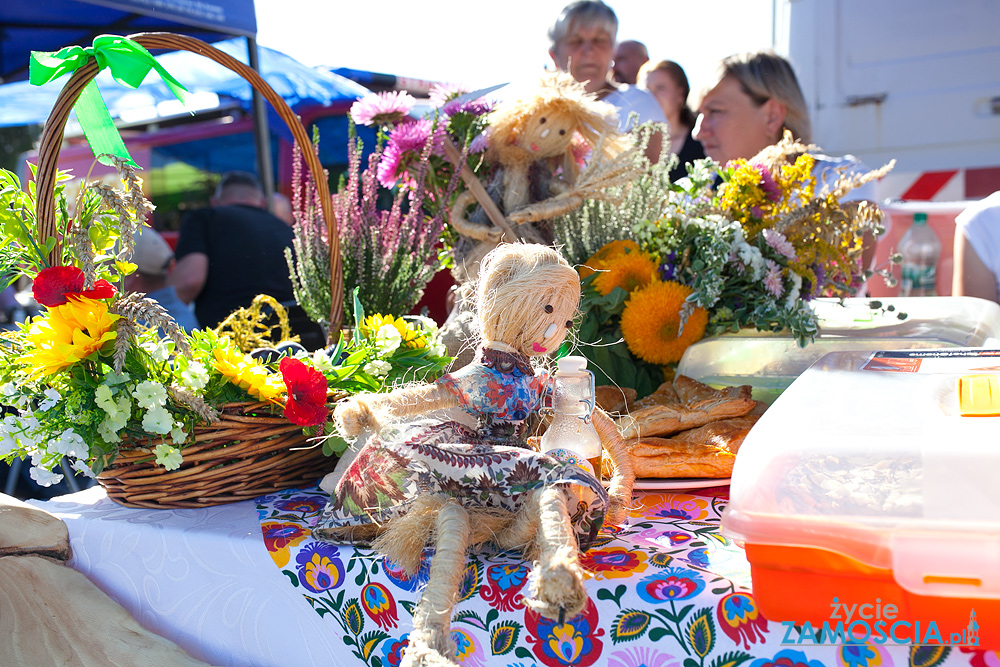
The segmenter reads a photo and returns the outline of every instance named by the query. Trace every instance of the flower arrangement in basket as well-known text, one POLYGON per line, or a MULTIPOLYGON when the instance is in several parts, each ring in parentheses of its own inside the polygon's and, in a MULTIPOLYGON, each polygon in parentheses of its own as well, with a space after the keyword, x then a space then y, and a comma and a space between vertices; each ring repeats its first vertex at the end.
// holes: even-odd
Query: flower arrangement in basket
MULTIPOLYGON (((68 110, 82 94, 100 95, 91 82, 101 65, 115 62, 145 72, 153 68, 167 76, 144 48, 180 48, 198 52, 243 75, 273 105, 300 144, 308 143, 304 129, 286 103, 251 69, 201 41, 178 35, 153 33, 99 39, 91 50, 72 46, 53 54, 32 54, 38 62, 50 66, 43 82, 72 71, 43 133, 35 177, 25 193, 14 174, 0 173, 0 228, 4 234, 0 260, 0 288, 22 275, 32 279, 35 299, 45 311, 0 338, 0 460, 31 459, 31 475, 40 485, 58 482, 57 466, 68 464, 78 473, 96 477, 113 499, 125 505, 151 507, 198 507, 234 501, 314 481, 333 468, 335 444, 309 442, 326 431, 330 404, 354 390, 381 388, 387 379, 415 371, 440 372, 441 359, 430 361, 378 340, 384 321, 370 335, 360 334, 316 353, 251 354, 221 329, 185 334, 158 304, 138 294, 123 293, 124 278, 137 268, 130 261, 135 235, 152 207, 144 197, 133 163, 111 124, 99 145, 110 146, 111 154, 101 154, 91 140, 97 159, 114 162, 125 190, 99 184, 83 184, 74 202, 65 200, 65 175, 55 168, 68 110)), ((326 284, 335 297, 327 301, 329 321, 338 334, 342 313, 340 257, 336 236, 328 250, 326 284)), ((332 227, 325 175, 316 155, 308 155, 306 159, 323 221, 332 227)), ((398 325, 393 317, 390 328, 411 345, 437 350, 433 331, 415 333, 414 325, 398 325)), ((254 332, 255 323, 233 328, 254 332)))
MULTIPOLYGON (((31 477, 42 486, 60 481, 54 469, 66 459, 78 473, 104 480, 128 461, 168 474, 188 463, 238 458, 241 447, 262 448, 277 437, 283 447, 307 445, 303 427, 323 425, 327 418, 328 385, 323 373, 299 359, 287 356, 272 368, 245 355, 231 339, 209 330, 184 333, 157 302, 114 287, 136 268, 130 261, 135 234, 150 205, 143 196, 135 169, 114 157, 125 187, 122 191, 100 183, 83 186, 75 203, 64 200, 66 174, 61 174, 55 195, 60 236, 43 238, 36 232, 34 187, 23 193, 14 175, 3 171, 0 212, 3 228, 2 284, 8 284, 21 273, 33 279, 33 296, 45 311, 14 330, 3 333, 0 355, 0 401, 7 412, 0 427, 0 455, 6 460, 31 457, 31 477), (219 445, 226 453, 206 453, 219 445), (55 250, 54 259, 44 249, 55 250)), ((195 485, 191 505, 206 504, 211 492, 195 485)), ((311 469, 283 470, 279 473, 297 481, 314 474, 311 469)), ((227 498, 261 491, 250 482, 246 488, 226 489, 227 498)), ((198 478, 196 463, 183 471, 186 478, 198 478)), ((313 469, 320 463, 311 456, 302 458, 313 469)), ((162 487, 170 488, 169 475, 164 475, 162 487)), ((175 489, 165 492, 181 502, 175 489)))
MULTIPOLYGON (((864 236, 881 232, 882 212, 870 202, 840 202, 849 191, 882 177, 894 164, 862 174, 841 173, 830 187, 820 187, 813 172, 812 148, 786 136, 750 160, 738 159, 721 168, 708 158, 688 165, 689 178, 664 187, 660 203, 649 208, 619 235, 583 262, 584 289, 579 337, 582 353, 592 359, 599 380, 634 387, 641 396, 650 393, 664 380, 663 370, 679 361, 687 348, 705 336, 751 328, 763 331, 787 331, 804 347, 817 333, 816 316, 808 301, 817 296, 850 297, 872 273, 861 265, 864 236)), ((634 196, 649 204, 648 192, 639 191, 634 196)))

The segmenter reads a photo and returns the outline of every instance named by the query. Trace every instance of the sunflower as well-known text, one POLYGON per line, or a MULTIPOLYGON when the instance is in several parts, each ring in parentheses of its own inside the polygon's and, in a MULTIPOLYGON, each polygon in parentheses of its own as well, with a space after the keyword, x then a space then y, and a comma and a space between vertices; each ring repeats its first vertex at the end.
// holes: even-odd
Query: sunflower
POLYGON ((701 339, 707 326, 708 314, 704 308, 696 307, 683 326, 683 331, 677 336, 681 325, 680 311, 692 289, 675 282, 660 282, 656 281, 633 293, 624 307, 621 318, 621 330, 629 350, 638 357, 650 363, 665 364, 679 361, 687 347, 701 339))
POLYGON ((30 374, 35 377, 53 374, 71 366, 101 349, 107 343, 118 335, 111 329, 120 316, 111 314, 105 302, 81 296, 70 296, 65 303, 48 308, 48 315, 33 320, 26 334, 29 350, 23 357, 24 364, 32 369, 30 374))
POLYGON ((424 348, 427 344, 425 333, 412 325, 401 317, 395 318, 390 315, 375 314, 365 319, 361 326, 362 333, 367 337, 376 334, 382 326, 389 325, 394 327, 400 334, 403 346, 412 349, 424 348))
POLYGON ((646 286, 657 277, 658 268, 656 262, 647 254, 636 251, 624 253, 607 262, 601 273, 594 280, 594 286, 600 294, 607 295, 616 287, 620 287, 629 293, 646 286))
POLYGON ((261 400, 279 404, 284 404, 283 397, 286 389, 281 377, 271 373, 261 364, 249 356, 243 354, 233 346, 219 346, 213 352, 215 359, 214 368, 231 383, 246 390, 249 394, 261 400))
POLYGON ((620 256, 633 252, 637 253, 641 251, 637 243, 630 240, 616 240, 603 246, 581 266, 578 271, 581 278, 585 278, 596 271, 607 268, 610 261, 620 256))

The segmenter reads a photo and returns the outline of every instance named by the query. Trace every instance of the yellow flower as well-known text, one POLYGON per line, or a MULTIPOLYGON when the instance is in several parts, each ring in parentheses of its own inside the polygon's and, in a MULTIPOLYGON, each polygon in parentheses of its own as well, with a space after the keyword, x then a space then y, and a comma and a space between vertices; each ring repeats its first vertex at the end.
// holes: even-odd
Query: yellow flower
POLYGON ((628 252, 608 261, 604 269, 594 280, 594 286, 600 294, 607 295, 616 287, 620 287, 629 293, 645 286, 657 278, 658 268, 656 263, 647 253, 637 252, 628 252))
POLYGON ((634 252, 636 253, 640 252, 640 247, 634 241, 628 240, 618 240, 606 244, 601 248, 578 269, 581 278, 585 278, 596 271, 606 268, 611 261, 625 254, 634 252))
POLYGON ((29 351, 23 356, 23 361, 31 370, 32 377, 54 374, 92 355, 117 336, 112 327, 120 316, 111 314, 105 302, 85 297, 72 296, 65 304, 49 308, 46 316, 34 318, 26 334, 29 351))
POLYGON ((621 318, 621 330, 629 350, 638 357, 651 363, 666 364, 679 361, 687 347, 701 339, 708 321, 708 315, 705 309, 697 307, 688 318, 679 337, 681 308, 692 289, 675 282, 655 282, 644 288, 633 293, 624 307, 621 318))
POLYGON ((361 326, 362 333, 367 337, 376 333, 384 325, 391 325, 399 332, 404 346, 412 349, 423 348, 427 345, 425 333, 412 325, 401 317, 395 318, 391 315, 376 314, 366 318, 361 326))
POLYGON ((214 365, 217 371, 233 384, 246 390, 249 394, 261 400, 283 405, 286 389, 280 374, 270 372, 262 365, 248 355, 244 355, 233 346, 221 345, 213 350, 215 361, 214 365))

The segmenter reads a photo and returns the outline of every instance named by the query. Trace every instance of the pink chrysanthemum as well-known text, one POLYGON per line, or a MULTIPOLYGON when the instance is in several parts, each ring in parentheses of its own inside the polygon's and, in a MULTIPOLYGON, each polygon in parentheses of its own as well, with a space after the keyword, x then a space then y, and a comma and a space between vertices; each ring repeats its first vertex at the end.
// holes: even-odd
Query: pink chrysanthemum
POLYGON ((393 91, 368 95, 355 102, 350 109, 350 114, 355 123, 359 125, 388 125, 399 123, 414 107, 416 100, 408 93, 404 91, 393 91))
MULTIPOLYGON (((422 153, 429 138, 433 125, 432 121, 425 119, 410 120, 399 125, 390 134, 388 143, 380 161, 377 172, 378 180, 384 187, 391 188, 396 182, 407 167, 417 161, 422 153)), ((433 153, 440 154, 443 150, 443 136, 444 128, 439 124, 435 130, 434 145, 431 149, 433 153)))
POLYGON ((792 261, 796 260, 797 256, 795 249, 791 243, 786 238, 782 233, 770 228, 763 229, 764 238, 768 245, 781 255, 792 261))
POLYGON ((780 187, 766 166, 755 162, 751 165, 761 174, 761 179, 760 186, 768 200, 772 202, 777 202, 781 200, 781 192, 780 187))
POLYGON ((433 85, 428 95, 429 100, 434 108, 439 108, 443 106, 451 100, 469 91, 464 87, 457 84, 443 83, 438 83, 433 85))
POLYGON ((777 299, 781 297, 784 291, 781 268, 775 261, 767 259, 766 264, 767 270, 763 280, 764 287, 777 299))

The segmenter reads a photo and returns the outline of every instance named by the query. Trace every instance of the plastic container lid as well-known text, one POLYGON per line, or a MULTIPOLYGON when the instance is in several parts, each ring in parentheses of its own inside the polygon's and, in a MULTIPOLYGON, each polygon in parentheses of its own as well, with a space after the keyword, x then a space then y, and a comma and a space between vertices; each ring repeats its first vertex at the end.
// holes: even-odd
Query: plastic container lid
POLYGON ((919 213, 914 213, 913 220, 913 225, 921 225, 927 223, 927 214, 922 212, 917 212, 919 213))
POLYGON ((1000 346, 1000 305, 988 300, 971 297, 893 297, 884 299, 852 298, 841 302, 835 299, 815 299, 812 303, 818 319, 818 332, 815 341, 802 348, 789 334, 748 330, 705 338, 687 349, 678 366, 678 373, 714 386, 751 385, 756 399, 771 402, 812 364, 829 352, 923 348, 1000 346), (908 315, 903 321, 897 317, 902 311, 908 315), (880 310, 870 307, 875 302, 882 304, 880 310))
POLYGON ((918 594, 1000 599, 1000 417, 961 417, 958 379, 971 375, 1000 375, 1000 350, 956 348, 933 350, 830 353, 802 374, 761 417, 741 446, 732 476, 731 501, 723 516, 723 533, 751 544, 824 548, 874 567, 891 569, 899 586, 918 594))

